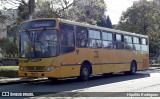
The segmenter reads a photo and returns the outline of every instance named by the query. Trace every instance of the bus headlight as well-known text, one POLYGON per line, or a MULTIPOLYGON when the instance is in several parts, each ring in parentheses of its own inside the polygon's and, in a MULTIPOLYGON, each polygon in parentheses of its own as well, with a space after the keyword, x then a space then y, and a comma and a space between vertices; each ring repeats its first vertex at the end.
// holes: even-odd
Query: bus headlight
POLYGON ((48 72, 53 70, 55 68, 53 66, 49 66, 45 68, 46 72, 47 70, 48 72))
POLYGON ((22 71, 26 71, 26 67, 22 67, 22 66, 18 68, 22 71))

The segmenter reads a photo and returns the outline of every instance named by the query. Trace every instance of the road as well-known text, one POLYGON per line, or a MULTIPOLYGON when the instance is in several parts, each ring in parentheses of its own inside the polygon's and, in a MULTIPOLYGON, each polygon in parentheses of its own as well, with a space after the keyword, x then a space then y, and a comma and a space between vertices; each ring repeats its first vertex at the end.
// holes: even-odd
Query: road
MULTIPOLYGON (((94 98, 97 94, 97 98, 98 97, 104 96, 102 95, 105 94, 104 97, 107 94, 112 97, 114 97, 115 93, 117 97, 119 94, 117 93, 122 92, 160 92, 160 70, 158 69, 153 69, 155 70, 141 71, 137 72, 137 74, 135 75, 129 75, 117 74, 110 76, 105 77, 103 76, 92 77, 89 81, 85 82, 80 82, 75 79, 61 80, 56 84, 54 84, 49 81, 45 81, 29 83, 17 84, 10 85, 6 85, 0 86, 0 92, 20 93, 29 92, 42 92, 41 96, 45 97, 49 97, 49 96, 53 98, 52 96, 54 95, 53 92, 73 92, 68 95, 70 96, 79 97, 83 96, 84 97, 89 97, 93 96, 94 98), (115 92, 113 93, 107 93, 109 92, 115 92), (49 92, 50 93, 45 93, 45 92, 49 92)), ((65 96, 64 94, 60 94, 60 95, 65 96)), ((147 99, 149 97, 147 97, 143 99, 147 99)), ((13 97, 16 99, 17 99, 17 97, 13 97)), ((31 98, 36 98, 34 97, 29 97, 31 98)), ((28 97, 24 97, 27 98, 29 98, 28 97)), ((160 93, 159 96, 160 98, 160 93)))

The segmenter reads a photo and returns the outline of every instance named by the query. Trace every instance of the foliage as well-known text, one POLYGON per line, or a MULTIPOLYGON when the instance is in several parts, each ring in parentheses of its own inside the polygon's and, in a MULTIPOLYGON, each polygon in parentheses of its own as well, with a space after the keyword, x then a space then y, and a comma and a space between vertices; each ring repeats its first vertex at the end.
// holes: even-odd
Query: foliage
MULTIPOLYGON (((8 34, 7 38, 0 39, 0 46, 1 50, 0 52, 3 56, 3 58, 17 58, 18 56, 18 42, 17 44, 18 40, 18 27, 21 22, 28 19, 29 14, 28 11, 28 2, 27 4, 26 0, 0 0, 1 3, 5 5, 5 4, 9 4, 14 7, 18 7, 18 18, 15 20, 18 20, 14 23, 8 26, 7 27, 7 36, 8 34), (17 6, 18 4, 19 6, 19 7, 17 6)), ((8 10, 6 7, 5 10, 8 10)))
POLYGON ((148 35, 149 36, 150 44, 150 52, 153 53, 158 53, 157 50, 160 46, 160 40, 159 42, 160 32, 160 5, 152 1, 153 2, 145 0, 139 0, 141 1, 137 4, 132 6, 133 7, 128 8, 126 12, 123 12, 123 13, 120 20, 118 25, 117 28, 121 30, 137 33, 142 34, 148 35))
POLYGON ((54 18, 52 17, 57 18, 57 17, 61 18, 64 17, 66 13, 69 8, 73 3, 74 2, 70 2, 67 0, 37 0, 36 7, 36 18, 54 18))
MULTIPOLYGON (((83 22, 96 25, 101 19, 104 15, 106 10, 106 5, 104 1, 105 0, 37 0, 36 5, 35 13, 35 17, 33 18, 60 18, 77 21, 79 22, 83 22)), ((3 56, 13 58, 11 57, 16 57, 18 52, 17 35, 18 37, 18 27, 20 24, 20 23, 29 19, 29 0, 0 0, 3 4, 7 4, 6 3, 13 5, 19 5, 18 8, 18 17, 16 22, 10 26, 8 26, 8 37, 0 40, 1 54, 3 51, 3 56), (10 38, 13 38, 12 43, 10 38)), ((108 20, 109 16, 106 20, 108 24, 108 22, 110 19, 108 20)), ((103 21, 100 23, 103 24, 103 21)))
POLYGON ((15 44, 12 42, 7 38, 2 38, 4 39, 0 39, 0 44, 1 52, 5 58, 13 58, 17 57, 18 49, 18 44, 17 43, 15 44))
POLYGON ((97 22, 97 25, 102 27, 111 28, 112 30, 113 26, 112 28, 112 23, 109 16, 105 17, 107 16, 105 16, 101 18, 100 21, 97 22))
POLYGON ((101 19, 104 14, 106 10, 106 5, 104 1, 105 0, 74 0, 73 3, 73 7, 70 9, 69 14, 71 16, 70 19, 73 19, 79 22, 85 22, 87 23, 96 25, 97 21, 100 21, 100 17, 101 19))
POLYGON ((22 3, 21 2, 18 8, 18 13, 17 24, 20 24, 21 22, 29 19, 29 6, 27 1, 27 3, 25 2, 22 3))
POLYGON ((96 24, 100 19, 103 14, 104 16, 104 14, 106 7, 104 0, 73 0, 73 2, 69 2, 68 0, 38 0, 37 4, 36 5, 36 16, 39 18, 48 18, 55 17, 72 20, 80 22, 83 22, 92 24, 96 24))

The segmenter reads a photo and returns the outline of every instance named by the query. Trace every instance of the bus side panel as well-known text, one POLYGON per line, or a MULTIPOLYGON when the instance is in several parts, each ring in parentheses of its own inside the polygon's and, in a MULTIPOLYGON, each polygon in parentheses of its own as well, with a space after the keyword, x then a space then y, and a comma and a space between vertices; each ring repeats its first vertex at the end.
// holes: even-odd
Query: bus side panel
POLYGON ((61 76, 62 78, 66 77, 79 76, 80 72, 79 73, 80 68, 80 64, 78 64, 79 62, 78 57, 76 51, 62 55, 60 55, 60 59, 61 71, 61 76))
POLYGON ((142 56, 141 63, 141 67, 137 69, 140 70, 144 70, 149 68, 149 54, 146 52, 141 52, 142 56))
POLYGON ((80 72, 79 74, 80 66, 81 65, 75 65, 73 66, 61 66, 61 78, 68 77, 79 76, 80 72))
POLYGON ((111 64, 114 63, 115 53, 114 55, 114 50, 112 49, 104 49, 100 52, 101 62, 103 63, 102 66, 102 73, 108 73, 116 71, 115 70, 115 64, 111 64))

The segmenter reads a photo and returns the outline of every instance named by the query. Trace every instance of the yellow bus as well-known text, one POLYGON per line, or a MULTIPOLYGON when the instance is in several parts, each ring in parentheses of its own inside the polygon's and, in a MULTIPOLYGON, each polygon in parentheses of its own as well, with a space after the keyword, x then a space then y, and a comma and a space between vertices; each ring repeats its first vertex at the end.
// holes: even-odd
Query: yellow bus
POLYGON ((51 80, 55 80, 60 78, 73 77, 77 77, 83 81, 88 80, 90 76, 99 74, 110 73, 115 73, 122 72, 130 74, 135 74, 137 70, 144 70, 149 68, 149 50, 148 46, 149 46, 148 36, 144 35, 117 30, 100 27, 71 21, 57 18, 50 18, 48 19, 37 19, 25 22, 21 24, 20 29, 20 37, 19 44, 20 42, 19 51, 19 77, 33 77, 37 78, 46 77, 51 80))

